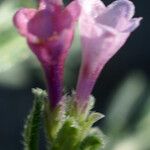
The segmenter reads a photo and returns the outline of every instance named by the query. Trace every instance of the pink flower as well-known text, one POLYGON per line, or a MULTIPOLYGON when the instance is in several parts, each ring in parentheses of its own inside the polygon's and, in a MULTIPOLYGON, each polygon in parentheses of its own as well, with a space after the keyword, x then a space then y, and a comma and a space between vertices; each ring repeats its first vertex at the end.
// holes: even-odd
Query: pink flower
POLYGON ((23 8, 16 12, 14 19, 14 23, 16 27, 22 36, 26 37, 28 44, 37 57, 41 63, 43 67, 47 81, 48 92, 51 105, 54 109, 62 98, 62 90, 64 66, 64 63, 68 53, 68 51, 72 43, 74 32, 75 23, 79 15, 80 9, 79 11, 79 6, 76 1, 71 2, 67 7, 63 6, 62 0, 40 0, 38 9, 27 8, 23 8))
POLYGON ((109 60, 125 43, 131 32, 135 30, 139 26, 141 18, 132 18, 135 12, 134 6, 132 2, 128 0, 118 0, 114 2, 106 7, 100 0, 78 0, 82 8, 81 15, 79 20, 79 24, 81 37, 81 45, 83 50, 82 55, 82 62, 78 81, 76 90, 77 94, 77 103, 84 106, 87 104, 87 101, 91 93, 97 78, 104 66, 109 60))

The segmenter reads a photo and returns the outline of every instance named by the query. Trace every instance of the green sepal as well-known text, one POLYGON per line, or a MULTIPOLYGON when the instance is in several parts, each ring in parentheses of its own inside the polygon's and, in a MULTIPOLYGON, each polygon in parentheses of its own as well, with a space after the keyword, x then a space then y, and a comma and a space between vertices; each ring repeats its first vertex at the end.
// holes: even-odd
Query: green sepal
POLYGON ((32 91, 34 95, 34 101, 33 106, 26 120, 24 127, 23 138, 24 150, 38 150, 39 148, 39 132, 41 121, 41 114, 43 110, 43 106, 46 93, 44 93, 46 92, 40 89, 33 89, 32 91))
POLYGON ((74 119, 75 118, 67 118, 62 127, 57 135, 57 137, 52 146, 51 150, 77 150, 78 142, 79 144, 79 138, 80 140, 79 135, 81 134, 79 129, 80 129, 79 125, 78 124, 74 119))
POLYGON ((59 131, 63 124, 65 115, 65 110, 64 105, 60 103, 55 109, 52 109, 48 100, 46 102, 45 100, 44 109, 44 114, 43 112, 44 117, 43 115, 45 130, 46 138, 47 138, 49 142, 48 143, 50 144, 56 139, 58 131, 59 131))
POLYGON ((86 124, 90 126, 88 127, 92 127, 93 124, 96 123, 96 122, 104 117, 104 115, 100 113, 96 112, 90 112, 92 113, 88 113, 90 114, 88 115, 86 120, 86 124))
POLYGON ((92 128, 89 133, 86 137, 81 143, 79 149, 80 150, 100 150, 100 148, 102 148, 104 144, 104 143, 100 130, 97 128, 92 128))
POLYGON ((75 99, 75 92, 70 96, 64 96, 62 101, 58 104, 56 108, 52 109, 48 101, 45 102, 44 118, 45 122, 45 129, 47 137, 48 143, 47 149, 54 150, 67 150, 65 149, 74 150, 93 150, 91 149, 96 150, 98 146, 100 148, 102 144, 101 140, 101 136, 94 133, 95 129, 95 127, 93 130, 93 124, 105 116, 100 113, 99 113, 91 111, 93 107, 95 102, 94 97, 90 96, 88 103, 84 110, 85 111, 80 112, 78 108, 75 99), (95 145, 89 145, 85 143, 90 143, 95 145))

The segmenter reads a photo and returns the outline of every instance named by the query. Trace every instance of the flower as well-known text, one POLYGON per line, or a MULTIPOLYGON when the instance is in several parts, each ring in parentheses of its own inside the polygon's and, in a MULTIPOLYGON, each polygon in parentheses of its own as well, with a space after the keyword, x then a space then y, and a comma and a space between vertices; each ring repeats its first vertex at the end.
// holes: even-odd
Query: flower
POLYGON ((41 63, 43 67, 47 81, 48 93, 50 101, 52 108, 56 107, 60 101, 62 97, 63 71, 64 73, 64 63, 68 53, 68 51, 72 43, 74 32, 75 22, 77 21, 80 11, 78 3, 75 1, 71 2, 68 6, 64 7, 61 0, 40 0, 38 9, 27 8, 23 8, 17 11, 13 19, 14 24, 22 36, 26 37, 29 46, 37 57, 41 63))
POLYGON ((82 53, 82 61, 76 91, 76 100, 80 105, 85 106, 89 97, 91 93, 97 78, 104 66, 109 60, 125 43, 131 32, 135 30, 139 26, 141 18, 132 18, 135 12, 134 4, 128 0, 118 0, 114 2, 106 7, 101 0, 78 0, 82 8, 79 23, 81 38, 81 45, 83 50, 82 53))

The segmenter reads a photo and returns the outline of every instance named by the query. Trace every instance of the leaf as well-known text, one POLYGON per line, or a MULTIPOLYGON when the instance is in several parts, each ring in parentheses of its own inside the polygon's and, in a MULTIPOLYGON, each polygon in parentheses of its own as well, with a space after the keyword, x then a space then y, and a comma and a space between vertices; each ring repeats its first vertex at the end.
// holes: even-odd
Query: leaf
POLYGON ((45 92, 41 91, 43 90, 38 89, 34 89, 33 92, 35 96, 35 98, 34 102, 33 107, 27 118, 24 128, 23 139, 24 137, 24 150, 38 150, 39 132, 41 119, 41 115, 43 108, 44 101, 45 97, 45 92))

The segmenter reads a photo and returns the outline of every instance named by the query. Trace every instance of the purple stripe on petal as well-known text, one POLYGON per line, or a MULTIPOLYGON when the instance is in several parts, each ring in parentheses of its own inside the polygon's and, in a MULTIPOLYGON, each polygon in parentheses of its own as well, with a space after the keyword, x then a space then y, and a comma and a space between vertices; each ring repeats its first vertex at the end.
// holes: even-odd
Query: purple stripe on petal
POLYGON ((44 39, 48 38, 52 35, 53 31, 52 16, 51 12, 48 10, 40 10, 42 11, 38 11, 34 17, 32 17, 32 20, 31 18, 28 24, 28 32, 29 32, 35 36, 37 36, 39 38, 44 40, 44 39))
MULTIPOLYGON (((63 78, 62 80, 64 69, 64 62, 61 62, 61 64, 56 64, 58 63, 54 64, 56 63, 49 65, 51 66, 43 66, 45 71, 45 74, 47 82, 47 87, 49 98, 51 103, 51 107, 54 108, 57 106, 62 97, 63 83, 62 84, 63 78)), ((55 61, 57 61, 56 59, 55 61)))

